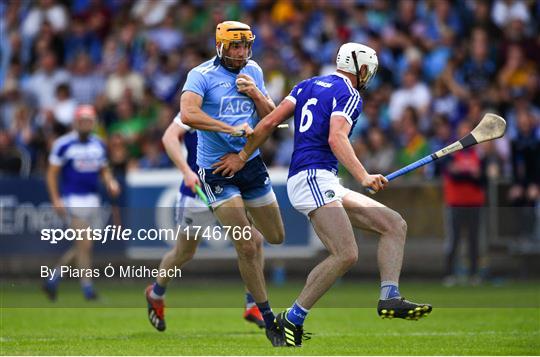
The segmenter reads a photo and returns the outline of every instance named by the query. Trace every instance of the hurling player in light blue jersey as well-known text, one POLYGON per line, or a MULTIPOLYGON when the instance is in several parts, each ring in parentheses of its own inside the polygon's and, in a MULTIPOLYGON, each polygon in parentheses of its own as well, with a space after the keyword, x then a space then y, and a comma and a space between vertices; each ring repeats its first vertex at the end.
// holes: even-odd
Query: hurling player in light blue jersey
POLYGON ((366 86, 375 73, 378 65, 376 53, 369 47, 355 43, 348 43, 341 46, 337 56, 337 71, 330 75, 311 78, 300 82, 274 111, 260 122, 244 148, 237 154, 229 154, 221 160, 218 171, 226 175, 233 174, 245 165, 245 161, 266 139, 279 124, 294 114, 295 135, 294 148, 287 186, 289 199, 296 209, 308 216, 316 232, 329 252, 329 256, 313 269, 307 279, 306 285, 290 309, 279 314, 276 319, 288 346, 300 346, 304 337, 303 324, 309 310, 332 285, 341 276, 357 262, 358 250, 353 231, 353 227, 379 233, 378 261, 381 278, 381 292, 377 310, 382 317, 395 317, 415 320, 430 313, 431 305, 408 302, 399 295, 398 282, 402 264, 407 225, 399 214, 367 196, 343 187, 337 176, 338 160, 361 185, 376 191, 383 189, 387 183, 385 176, 369 174, 358 160, 348 139, 362 109, 362 101, 359 91, 366 86))
POLYGON ((237 252, 239 269, 243 280, 248 290, 252 295, 265 321, 266 335, 274 346, 283 345, 284 341, 275 324, 275 317, 269 305, 264 279, 262 246, 263 238, 271 244, 281 244, 284 238, 284 228, 279 209, 266 167, 261 158, 258 151, 254 150, 243 169, 228 177, 214 173, 214 167, 226 153, 239 152, 246 142, 245 136, 250 135, 258 120, 271 112, 276 107, 265 90, 263 72, 257 63, 251 60, 252 45, 255 38, 248 25, 234 21, 225 21, 216 26, 216 48, 217 56, 190 71, 182 91, 180 107, 182 122, 197 130, 198 143, 197 148, 197 163, 202 186, 217 218, 223 226, 241 230, 244 239, 232 239, 237 252))
MULTIPOLYGON (((94 225, 99 213, 100 199, 98 192, 98 186, 100 175, 111 197, 118 196, 120 189, 107 165, 107 155, 104 143, 92 133, 96 120, 96 111, 91 105, 81 105, 76 109, 73 131, 57 139, 53 144, 49 158, 49 167, 47 173, 47 185, 52 205, 58 214, 69 221, 71 229, 85 229, 94 225)), ((78 268, 87 271, 92 268, 92 250, 93 240, 88 239, 76 240, 73 247, 62 256, 56 268, 54 276, 44 282, 44 289, 51 301, 56 299, 60 267, 67 265, 73 260, 78 268)), ((87 300, 95 300, 97 296, 90 277, 82 276, 80 280, 84 295, 87 300)))
MULTIPOLYGON (((182 227, 193 227, 190 231, 212 229, 219 224, 209 208, 196 194, 196 185, 200 185, 196 160, 197 142, 197 132, 182 122, 180 113, 178 113, 163 135, 162 141, 168 155, 182 174, 183 179, 179 189, 176 205, 176 223, 182 227), (185 157, 181 146, 182 141, 187 152, 187 157, 185 157)), ((146 297, 148 305, 148 318, 153 327, 162 332, 166 329, 165 314, 165 292, 171 277, 165 275, 156 278, 155 283, 146 288, 146 297)), ((160 269, 168 269, 181 268, 192 259, 201 240, 191 232, 189 236, 183 228, 176 240, 175 246, 164 255, 160 264, 160 269)), ((255 303, 251 294, 246 291, 246 307, 243 315, 244 319, 255 324, 261 328, 265 326, 262 316, 255 303)))

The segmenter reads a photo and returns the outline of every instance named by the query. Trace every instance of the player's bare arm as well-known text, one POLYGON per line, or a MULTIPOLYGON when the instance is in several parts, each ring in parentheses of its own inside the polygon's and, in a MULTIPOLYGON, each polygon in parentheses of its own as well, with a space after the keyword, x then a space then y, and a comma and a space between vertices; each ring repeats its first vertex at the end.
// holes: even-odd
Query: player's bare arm
POLYGON ((195 193, 195 184, 200 186, 200 182, 198 176, 189 166, 183 154, 180 142, 183 138, 186 130, 174 122, 172 122, 166 130, 162 138, 162 142, 169 157, 180 171, 183 175, 185 184, 187 186, 195 193))
POLYGON ((50 199, 53 206, 55 210, 59 215, 63 217, 67 215, 67 212, 59 193, 58 186, 58 177, 61 170, 61 166, 52 164, 50 164, 47 171, 46 179, 47 187, 49 194, 50 199))
POLYGON ((181 109, 182 107, 181 118, 182 122, 195 129, 209 131, 221 132, 229 134, 232 134, 239 131, 244 130, 246 136, 252 135, 253 129, 246 123, 236 126, 231 126, 221 121, 212 118, 202 111, 201 107, 203 98, 194 92, 186 91, 181 95, 181 109))
POLYGON ((241 170, 251 155, 264 143, 277 127, 280 124, 289 118, 294 113, 295 105, 294 103, 288 100, 283 100, 278 107, 260 121, 255 128, 252 135, 248 139, 245 146, 238 154, 234 153, 227 154, 220 159, 220 161, 211 166, 217 169, 212 173, 220 173, 224 176, 229 176, 241 170))
POLYGON ((384 176, 379 174, 375 175, 370 175, 365 169, 354 153, 354 150, 349 140, 348 135, 351 129, 351 124, 347 121, 345 117, 338 115, 333 115, 330 120, 330 129, 328 142, 332 151, 342 165, 343 164, 355 179, 365 187, 368 187, 376 191, 383 189, 388 181, 384 176))
POLYGON ((107 166, 105 166, 101 169, 100 174, 102 179, 108 192, 111 196, 112 197, 117 197, 120 193, 121 190, 119 185, 117 181, 112 174, 111 169, 107 166))
POLYGON ((268 96, 266 96, 260 91, 252 77, 246 74, 241 73, 237 76, 236 83, 238 92, 246 95, 252 99, 253 101, 259 118, 263 118, 272 112, 276 107, 272 99, 268 96))

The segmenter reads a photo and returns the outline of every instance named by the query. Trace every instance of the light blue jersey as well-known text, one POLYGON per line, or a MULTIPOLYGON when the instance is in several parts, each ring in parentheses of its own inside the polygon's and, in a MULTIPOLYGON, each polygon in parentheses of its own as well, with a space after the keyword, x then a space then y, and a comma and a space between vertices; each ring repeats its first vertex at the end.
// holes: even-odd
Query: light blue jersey
MULTIPOLYGON (((254 102, 246 95, 238 92, 235 82, 238 74, 224 68, 217 57, 216 57, 192 69, 189 73, 182 92, 188 91, 196 93, 202 97, 202 110, 211 117, 232 126, 240 125, 247 122, 253 129, 259 120, 254 102)), ((197 148, 197 166, 208 169, 224 155, 228 153, 241 151, 248 139, 241 137, 233 137, 229 134, 216 132, 197 130, 198 143, 197 148)), ((259 90, 266 96, 267 92, 264 85, 263 72, 256 62, 250 60, 247 64, 239 73, 247 74, 253 78, 259 90)), ((249 160, 259 155, 259 149, 253 153, 249 160)))

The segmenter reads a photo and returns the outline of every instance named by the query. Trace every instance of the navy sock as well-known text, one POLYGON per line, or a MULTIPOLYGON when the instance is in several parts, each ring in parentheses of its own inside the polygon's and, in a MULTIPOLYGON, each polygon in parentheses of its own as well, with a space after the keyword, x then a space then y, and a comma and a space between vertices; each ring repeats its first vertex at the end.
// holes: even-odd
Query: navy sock
POLYGON ((256 305, 255 302, 255 301, 251 293, 247 292, 246 292, 245 296, 246 306, 250 308, 256 305))
POLYGON ((381 290, 380 299, 382 300, 386 300, 390 299, 399 298, 401 297, 398 286, 398 282, 388 281, 385 281, 381 282, 381 290))
POLYGON ((62 277, 60 275, 61 267, 55 267, 55 272, 51 277, 46 280, 48 280, 48 284, 55 285, 57 285, 62 277))
POLYGON ((82 283, 81 286, 83 293, 85 297, 89 298, 95 295, 93 284, 90 282, 84 282, 86 283, 82 283))
POLYGON ((265 322, 266 328, 270 328, 274 326, 275 315, 271 309, 268 301, 267 301, 260 303, 256 303, 256 304, 260 311, 265 322))
POLYGON ((153 288, 150 295, 152 299, 158 299, 162 298, 165 293, 166 289, 166 287, 164 286, 160 286, 156 281, 153 286, 153 288))
POLYGON ((302 326, 304 323, 305 318, 306 318, 309 311, 309 310, 304 308, 296 302, 295 302, 292 307, 288 310, 287 316, 287 320, 296 325, 302 326))

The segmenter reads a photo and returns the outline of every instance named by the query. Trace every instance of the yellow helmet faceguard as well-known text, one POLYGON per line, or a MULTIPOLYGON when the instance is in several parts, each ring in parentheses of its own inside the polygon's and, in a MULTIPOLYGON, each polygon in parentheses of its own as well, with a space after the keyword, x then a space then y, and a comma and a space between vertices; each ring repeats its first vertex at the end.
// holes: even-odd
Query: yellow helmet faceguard
POLYGON ((238 69, 244 67, 252 56, 252 45, 255 39, 255 37, 247 24, 235 21, 224 21, 226 22, 219 23, 216 28, 216 49, 217 55, 220 59, 222 64, 228 67, 232 67, 226 61, 234 61, 243 60, 243 64, 238 69), (239 44, 243 44, 249 51, 246 58, 235 58, 224 55, 224 50, 228 51, 230 47, 239 44))

